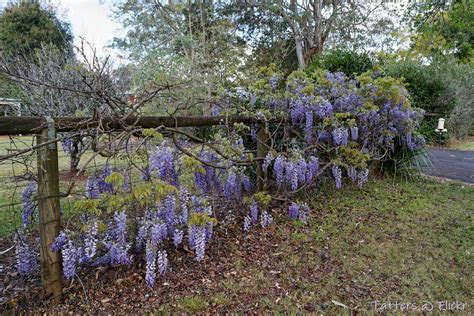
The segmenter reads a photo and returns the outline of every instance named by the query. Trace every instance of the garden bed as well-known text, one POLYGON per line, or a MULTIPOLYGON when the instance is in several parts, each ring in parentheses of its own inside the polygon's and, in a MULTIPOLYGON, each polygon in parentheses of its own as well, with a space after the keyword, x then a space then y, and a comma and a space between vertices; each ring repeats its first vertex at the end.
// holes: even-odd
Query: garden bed
MULTIPOLYGON (((73 283, 65 282, 64 303, 52 309, 42 300, 38 276, 24 281, 6 266, 13 264, 14 250, 1 257, 0 281, 8 298, 0 306, 2 312, 31 313, 57 312, 94 313, 199 312, 313 312, 336 313, 347 307, 355 311, 374 311, 374 302, 410 302, 418 304, 422 302, 454 301, 468 303, 468 311, 472 312, 473 300, 472 262, 474 238, 473 216, 474 206, 474 188, 454 183, 439 183, 428 180, 412 183, 378 178, 361 189, 349 189, 333 192, 307 192, 305 199, 313 209, 307 225, 287 220, 286 211, 274 210, 276 223, 265 229, 255 228, 247 235, 242 235, 242 227, 232 226, 225 231, 217 230, 203 264, 196 262, 192 253, 187 254, 183 249, 169 252, 169 268, 165 276, 158 279, 154 289, 147 288, 144 279, 144 267, 137 264, 127 268, 98 268, 94 271, 82 271, 73 283)), ((2 242, 2 250, 12 244, 6 237, 2 242)))

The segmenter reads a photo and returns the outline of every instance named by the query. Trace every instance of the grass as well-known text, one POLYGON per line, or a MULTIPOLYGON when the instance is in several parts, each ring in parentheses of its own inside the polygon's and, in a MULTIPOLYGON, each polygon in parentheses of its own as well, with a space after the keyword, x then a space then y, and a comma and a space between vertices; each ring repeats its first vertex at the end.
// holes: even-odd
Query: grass
POLYGON ((289 222, 282 217, 271 232, 258 230, 251 233, 252 242, 265 242, 262 233, 269 240, 264 252, 253 258, 251 253, 246 255, 232 247, 228 249, 230 257, 234 259, 235 274, 225 279, 218 291, 210 291, 204 287, 192 289, 201 296, 180 299, 174 307, 185 312, 264 311, 283 313, 314 312, 332 314, 352 311, 374 312, 374 302, 409 302, 417 304, 427 301, 436 304, 441 301, 465 302, 472 306, 474 283, 472 276, 472 267, 474 248, 474 187, 453 183, 440 183, 424 180, 417 182, 395 182, 382 179, 372 182, 362 189, 319 193, 310 201, 314 210, 307 225, 289 222))
MULTIPOLYGON (((29 171, 36 174, 36 158, 34 153, 28 153, 11 160, 0 162, 0 237, 5 236, 21 226, 21 209, 20 200, 21 192, 27 184, 26 180, 17 178, 24 175, 29 171)), ((12 153, 11 149, 25 149, 34 145, 34 136, 20 136, 11 138, 7 136, 0 136, 0 155, 6 155, 12 153)), ((59 171, 66 171, 70 169, 68 155, 63 152, 61 148, 58 148, 58 157, 59 171)), ((96 167, 101 168, 107 161, 105 157, 98 156, 88 165, 87 172, 91 173, 96 167)), ((72 213, 72 201, 69 199, 62 199, 61 202, 63 213, 66 217, 72 213)), ((82 156, 78 169, 82 168, 93 154, 90 150, 82 156)), ((123 164, 123 162, 117 159, 112 159, 109 163, 114 166, 123 164)), ((68 178, 60 184, 62 191, 66 191, 68 184, 68 178)), ((80 189, 83 184, 79 183, 77 189, 80 189)))
POLYGON ((194 297, 189 297, 181 299, 179 305, 187 311, 193 313, 199 312, 203 311, 207 309, 209 305, 209 303, 199 296, 192 296, 194 297))
POLYGON ((449 144, 449 147, 454 149, 465 150, 474 151, 474 136, 467 136, 465 140, 453 142, 449 144))
MULTIPOLYGON (((418 304, 425 302, 455 301, 468 303, 472 311, 474 282, 472 271, 474 247, 474 187, 453 182, 440 183, 429 180, 421 180, 414 182, 376 179, 361 189, 351 188, 338 191, 320 189, 316 192, 308 192, 299 199, 308 202, 313 210, 306 225, 299 222, 289 222, 285 215, 286 211, 274 211, 276 224, 265 230, 255 229, 246 237, 237 237, 239 242, 225 244, 225 259, 210 255, 199 269, 213 269, 215 262, 221 259, 232 260, 230 273, 204 277, 212 279, 213 288, 203 282, 194 284, 191 296, 188 290, 173 294, 173 299, 162 305, 161 311, 196 313, 237 311, 243 313, 252 311, 282 313, 347 313, 351 311, 374 312, 374 302, 408 302, 418 304)), ((20 224, 19 206, 0 209, 0 238, 20 224)), ((7 186, 0 190, 0 206, 9 203, 16 197, 7 186)), ((70 200, 62 199, 63 211, 66 217, 72 213, 70 200)), ((8 170, 0 164, 0 178, 10 175, 8 170)), ((67 166, 67 160, 61 160, 60 165, 67 166)), ((213 246, 220 241, 213 240, 213 246)))

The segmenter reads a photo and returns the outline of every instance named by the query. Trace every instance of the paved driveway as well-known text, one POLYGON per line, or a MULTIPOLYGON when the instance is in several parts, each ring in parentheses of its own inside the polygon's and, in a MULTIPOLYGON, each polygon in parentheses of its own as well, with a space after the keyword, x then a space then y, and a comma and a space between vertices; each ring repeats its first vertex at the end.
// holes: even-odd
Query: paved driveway
POLYGON ((425 167, 425 173, 435 176, 459 180, 470 183, 474 183, 474 151, 449 150, 447 149, 430 148, 432 163, 432 167, 425 167))

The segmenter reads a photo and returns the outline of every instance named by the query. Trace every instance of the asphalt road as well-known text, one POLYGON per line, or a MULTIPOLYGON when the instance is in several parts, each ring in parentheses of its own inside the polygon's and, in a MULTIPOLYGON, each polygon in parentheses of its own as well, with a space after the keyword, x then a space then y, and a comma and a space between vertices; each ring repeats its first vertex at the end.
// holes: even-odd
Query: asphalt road
POLYGON ((431 148, 430 150, 431 154, 432 166, 428 166, 424 168, 424 172, 430 175, 440 177, 464 181, 470 183, 474 183, 474 151, 466 151, 431 148))

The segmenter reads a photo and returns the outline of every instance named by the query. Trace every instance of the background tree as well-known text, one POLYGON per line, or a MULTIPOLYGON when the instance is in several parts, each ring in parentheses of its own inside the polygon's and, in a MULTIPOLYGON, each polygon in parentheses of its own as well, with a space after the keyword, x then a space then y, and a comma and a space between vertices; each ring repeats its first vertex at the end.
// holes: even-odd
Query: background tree
POLYGON ((416 52, 428 57, 434 55, 452 55, 463 63, 472 63, 474 59, 474 6, 472 1, 464 0, 456 0, 451 2, 445 1, 435 1, 427 2, 423 7, 414 7, 411 12, 414 31, 412 49, 416 52))
POLYGON ((136 1, 130 0, 118 4, 115 11, 116 17, 128 31, 126 38, 115 38, 115 46, 127 52, 135 73, 135 86, 142 86, 154 81, 159 81, 163 79, 180 82, 187 82, 185 90, 179 90, 164 103, 155 103, 150 111, 158 113, 180 110, 189 112, 193 109, 199 108, 199 112, 209 116, 213 98, 219 90, 229 85, 229 81, 235 80, 244 57, 243 47, 236 35, 236 31, 230 23, 228 19, 218 14, 219 4, 215 4, 211 1, 192 1, 177 3, 170 1, 165 4, 159 1, 136 1))
POLYGON ((330 1, 316 0, 308 0, 302 1, 292 0, 286 1, 281 0, 277 1, 240 1, 240 5, 228 4, 225 11, 232 16, 241 33, 256 48, 264 46, 272 47, 274 43, 279 43, 284 38, 292 43, 299 68, 304 68, 314 56, 322 53, 325 46, 328 42, 339 43, 341 38, 348 46, 349 43, 356 44, 360 39, 359 34, 364 33, 366 39, 370 38, 372 33, 377 36, 381 36, 374 30, 389 32, 391 29, 387 23, 380 23, 381 20, 388 20, 383 16, 378 16, 375 12, 384 8, 383 2, 376 3, 335 0, 330 1))
POLYGON ((72 43, 73 37, 69 23, 60 20, 52 7, 47 8, 40 5, 39 1, 22 1, 13 3, 6 7, 0 16, 0 49, 3 55, 11 56, 16 55, 21 55, 27 58, 33 56, 35 50, 40 48, 45 44, 50 44, 64 50, 69 54, 72 54, 72 43))
MULTIPOLYGON (((46 44, 51 45, 65 52, 66 55, 73 56, 73 37, 70 24, 59 19, 56 12, 53 7, 45 7, 40 5, 39 1, 21 1, 8 4, 3 10, 0 15, 0 53, 3 58, 9 58, 22 59, 30 62, 35 60, 35 51, 39 49, 46 44)), ((5 76, 0 75, 0 97, 21 99, 20 87, 5 76)))

